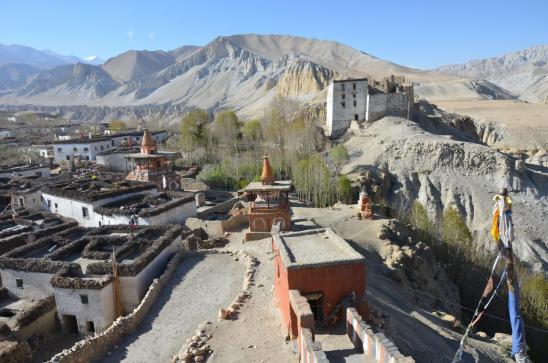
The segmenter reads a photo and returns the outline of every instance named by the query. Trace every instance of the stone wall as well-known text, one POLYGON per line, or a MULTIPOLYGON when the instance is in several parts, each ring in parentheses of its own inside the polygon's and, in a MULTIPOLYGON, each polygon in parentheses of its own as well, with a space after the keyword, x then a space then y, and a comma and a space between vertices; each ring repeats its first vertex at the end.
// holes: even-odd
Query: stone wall
POLYGON ((237 202, 241 200, 240 198, 236 197, 235 197, 228 200, 222 202, 218 204, 197 213, 196 217, 199 218, 203 219, 210 215, 215 214, 224 214, 228 213, 237 202))
POLYGON ((290 321, 292 335, 296 333, 299 350, 300 362, 306 363, 310 362, 327 363, 328 361, 325 354, 322 350, 320 342, 314 342, 314 317, 307 299, 302 296, 298 290, 289 290, 289 299, 291 310, 291 323, 290 321))
POLYGON ((358 313, 355 308, 347 308, 346 313, 346 326, 347 334, 357 350, 363 352, 366 357, 376 362, 383 363, 412 363, 416 361, 412 358, 403 356, 393 342, 388 339, 383 333, 375 333, 371 327, 363 321, 361 317, 358 313))
POLYGON ((132 333, 147 314, 157 298, 159 294, 171 277, 184 253, 179 252, 172 257, 161 277, 153 281, 145 295, 138 306, 129 314, 114 321, 111 326, 101 333, 80 341, 70 348, 65 350, 51 358, 50 363, 59 362, 67 363, 88 362, 101 357, 125 335, 132 333))

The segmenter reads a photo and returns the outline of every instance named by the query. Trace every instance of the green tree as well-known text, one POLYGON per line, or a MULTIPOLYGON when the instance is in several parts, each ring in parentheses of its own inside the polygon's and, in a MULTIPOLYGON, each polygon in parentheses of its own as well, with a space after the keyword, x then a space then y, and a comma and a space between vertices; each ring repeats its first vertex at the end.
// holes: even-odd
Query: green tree
POLYGON ((349 178, 345 175, 341 176, 339 176, 337 182, 337 197, 338 201, 348 204, 352 203, 352 191, 351 182, 349 178))
POLYGON ((432 245, 434 242, 433 234, 435 233, 433 225, 429 218, 425 208, 419 201, 414 201, 411 213, 412 224, 417 228, 418 233, 420 241, 427 243, 427 244, 432 245))
POLYGON ((262 139, 262 128, 261 123, 258 119, 254 119, 244 123, 244 124, 242 128, 242 133, 245 140, 251 143, 254 143, 262 139))
POLYGON ((234 146, 241 137, 241 124, 237 116, 234 112, 230 110, 226 110, 218 113, 215 118, 215 120, 211 128, 213 135, 218 142, 223 145, 229 145, 234 146))
POLYGON ((334 164, 338 174, 340 170, 341 169, 343 164, 347 162, 349 159, 348 151, 347 150, 343 144, 338 144, 329 151, 329 155, 334 164))
POLYGON ((127 126, 125 122, 121 120, 116 119, 110 121, 109 129, 113 131, 118 131, 127 130, 128 127, 127 126))
POLYGON ((180 141, 182 149, 188 151, 193 150, 198 147, 205 147, 208 145, 209 137, 207 129, 207 124, 209 120, 208 113, 202 109, 194 109, 184 116, 182 120, 181 126, 180 141))

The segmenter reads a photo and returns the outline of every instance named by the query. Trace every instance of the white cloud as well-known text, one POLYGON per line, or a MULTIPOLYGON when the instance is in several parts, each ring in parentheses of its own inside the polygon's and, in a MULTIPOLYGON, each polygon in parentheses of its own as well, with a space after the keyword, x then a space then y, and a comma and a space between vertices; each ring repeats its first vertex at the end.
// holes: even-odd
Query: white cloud
POLYGON ((156 34, 152 32, 148 34, 149 39, 151 39, 155 38, 156 34))
POLYGON ((133 40, 135 34, 133 30, 129 30, 125 32, 125 33, 129 40, 133 40))

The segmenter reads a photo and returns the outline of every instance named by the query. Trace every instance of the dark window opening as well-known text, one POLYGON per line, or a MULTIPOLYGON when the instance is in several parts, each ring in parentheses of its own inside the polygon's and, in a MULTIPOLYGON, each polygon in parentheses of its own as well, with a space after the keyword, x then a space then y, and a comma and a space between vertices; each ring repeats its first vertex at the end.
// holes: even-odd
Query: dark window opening
POLYGON ((66 157, 66 160, 70 160, 70 156, 68 154, 66 157))
POLYGON ((353 83, 353 90, 356 90, 356 83, 353 83))
POLYGON ((84 218, 88 218, 89 216, 88 209, 86 207, 82 207, 82 214, 84 218))
POLYGON ((356 107, 357 105, 357 101, 354 100, 353 102, 353 106, 356 107))
POLYGON ((19 278, 16 278, 16 287, 19 288, 23 288, 23 279, 19 278))
POLYGON ((355 114, 354 116, 354 120, 358 121, 358 114, 355 114))
POLYGON ((345 98, 345 94, 343 92, 342 97, 343 101, 345 98))
POLYGON ((341 102, 341 105, 344 109, 345 107, 345 102, 343 102, 345 101, 341 102))
POLYGON ((95 331, 94 322, 92 321, 88 321, 87 324, 87 331, 90 333, 94 333, 95 331))
POLYGON ((343 84, 345 83, 341 84, 341 88, 344 92, 345 88, 345 84, 343 84))
POLYGON ((89 303, 88 296, 86 295, 80 295, 81 303, 83 304, 87 304, 89 303))
POLYGON ((16 315, 16 311, 13 310, 8 308, 4 308, 0 309, 0 317, 8 317, 6 318, 12 317, 16 315))

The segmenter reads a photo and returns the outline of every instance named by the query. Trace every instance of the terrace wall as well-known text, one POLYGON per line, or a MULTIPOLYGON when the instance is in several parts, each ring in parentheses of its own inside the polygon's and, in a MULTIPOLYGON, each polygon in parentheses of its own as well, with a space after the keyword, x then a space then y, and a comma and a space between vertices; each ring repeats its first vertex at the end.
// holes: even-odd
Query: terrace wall
POLYGON ((328 362, 319 342, 315 342, 314 333, 314 317, 306 298, 303 297, 298 290, 289 290, 288 298, 290 303, 291 317, 290 329, 295 334, 292 336, 297 338, 297 344, 300 357, 299 362, 308 363, 316 362, 320 363, 328 362))
POLYGON ((346 313, 346 326, 347 334, 358 351, 363 352, 366 357, 376 362, 383 363, 411 363, 415 362, 413 358, 403 356, 393 342, 388 339, 383 333, 375 333, 371 327, 363 321, 361 317, 354 308, 347 308, 346 313))

